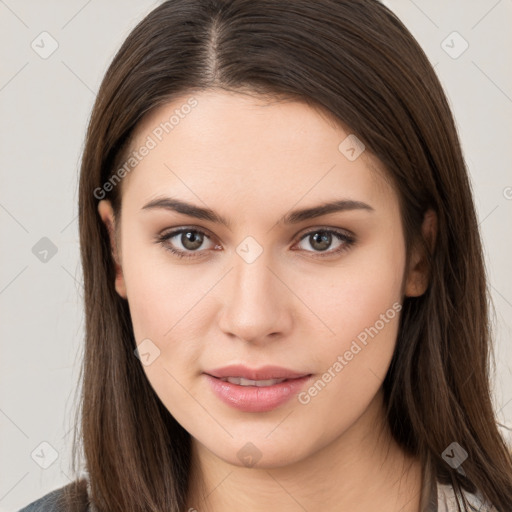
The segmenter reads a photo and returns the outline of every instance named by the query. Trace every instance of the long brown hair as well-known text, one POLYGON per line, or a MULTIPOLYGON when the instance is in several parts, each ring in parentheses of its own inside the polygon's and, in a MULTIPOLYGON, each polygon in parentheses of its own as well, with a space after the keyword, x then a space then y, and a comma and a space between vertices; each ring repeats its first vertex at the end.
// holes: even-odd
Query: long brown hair
MULTIPOLYGON (((135 344, 127 302, 114 290, 115 272, 109 235, 97 212, 98 192, 123 163, 135 127, 149 111, 179 96, 214 88, 279 98, 299 99, 326 112, 356 135, 384 166, 399 196, 407 252, 420 235, 423 217, 429 207, 437 213, 437 240, 430 254, 430 285, 424 296, 405 299, 395 353, 383 384, 388 419, 392 434, 402 448, 432 468, 433 478, 471 492, 477 490, 501 511, 512 511, 512 456, 497 428, 490 392, 491 330, 488 317, 489 299, 479 231, 468 176, 452 115, 441 85, 422 49, 398 18, 376 0, 170 0, 161 4, 135 27, 118 52, 104 77, 92 113, 85 142, 79 186, 79 220, 85 308, 85 341, 79 417, 74 437, 75 475, 83 452, 94 507, 100 512, 184 511, 190 468, 190 437, 158 399, 134 354, 135 344), (451 468, 441 454, 454 441, 468 453, 461 472, 451 468)), ((112 201, 116 218, 120 218, 121 186, 114 186, 105 197, 112 201)))

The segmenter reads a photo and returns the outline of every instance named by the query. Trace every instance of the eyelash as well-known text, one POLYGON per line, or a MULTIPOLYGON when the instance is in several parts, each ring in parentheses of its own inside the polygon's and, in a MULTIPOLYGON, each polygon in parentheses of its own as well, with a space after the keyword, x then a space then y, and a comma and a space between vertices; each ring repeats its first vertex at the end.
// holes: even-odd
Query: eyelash
MULTIPOLYGON (((305 251, 316 253, 315 258, 326 258, 341 254, 350 249, 356 241, 354 237, 340 231, 326 228, 317 228, 306 233, 297 241, 300 242, 309 236, 316 233, 323 233, 332 234, 344 243, 337 249, 333 251, 327 251, 323 252, 315 251, 305 251)), ((201 234, 210 239, 207 233, 202 230, 194 228, 181 228, 179 229, 156 237, 156 242, 162 245, 163 248, 180 258, 198 258, 197 254, 201 251, 190 251, 188 252, 175 249, 167 243, 171 239, 180 234, 190 232, 201 234)))

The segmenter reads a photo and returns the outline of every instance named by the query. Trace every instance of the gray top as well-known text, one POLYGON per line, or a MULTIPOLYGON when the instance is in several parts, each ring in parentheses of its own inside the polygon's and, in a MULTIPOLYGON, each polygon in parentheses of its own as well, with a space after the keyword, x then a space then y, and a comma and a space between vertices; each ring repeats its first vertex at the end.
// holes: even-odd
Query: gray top
POLYGON ((53 491, 34 501, 23 508, 18 512, 65 512, 62 507, 58 506, 57 503, 63 493, 64 486, 53 491))
MULTIPOLYGON (((430 499, 423 512, 457 512, 456 497, 452 486, 443 484, 437 482, 437 496, 434 488, 430 495, 430 499)), ((53 491, 26 506, 17 512, 67 512, 62 508, 56 504, 63 493, 64 486, 53 491)), ((484 504, 482 497, 479 493, 474 494, 464 493, 470 503, 471 509, 476 512, 499 512, 494 507, 484 504)), ((94 512, 94 507, 90 504, 87 512, 94 512)))

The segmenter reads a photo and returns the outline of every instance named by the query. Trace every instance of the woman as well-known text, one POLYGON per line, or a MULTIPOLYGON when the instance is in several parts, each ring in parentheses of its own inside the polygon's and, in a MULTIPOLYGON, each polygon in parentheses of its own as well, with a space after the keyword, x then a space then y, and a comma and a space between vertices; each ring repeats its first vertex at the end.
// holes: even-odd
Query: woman
POLYGON ((451 112, 437 77, 422 50, 403 24, 378 1, 358 0, 169 0, 154 10, 131 32, 105 75, 91 116, 80 176, 80 239, 85 291, 86 335, 80 427, 74 437, 82 440, 87 476, 47 496, 23 510, 160 511, 288 510, 385 511, 512 510, 512 457, 496 426, 489 386, 490 339, 482 249, 468 177, 451 112))

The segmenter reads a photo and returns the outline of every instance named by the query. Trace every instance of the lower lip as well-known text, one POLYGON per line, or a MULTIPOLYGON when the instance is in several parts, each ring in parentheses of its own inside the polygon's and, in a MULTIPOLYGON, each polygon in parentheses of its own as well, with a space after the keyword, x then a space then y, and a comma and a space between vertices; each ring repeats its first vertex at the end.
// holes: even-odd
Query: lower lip
POLYGON ((245 412, 263 412, 272 410, 284 404, 294 396, 296 396, 309 380, 311 379, 312 375, 305 376, 300 378, 292 379, 270 386, 261 387, 251 386, 242 386, 223 381, 210 375, 205 374, 211 388, 218 398, 228 405, 245 412))

